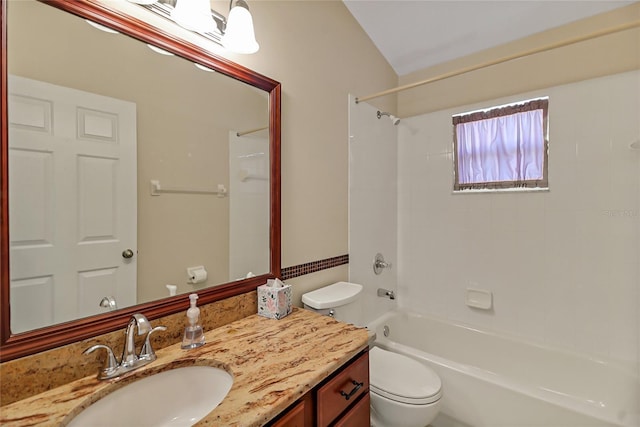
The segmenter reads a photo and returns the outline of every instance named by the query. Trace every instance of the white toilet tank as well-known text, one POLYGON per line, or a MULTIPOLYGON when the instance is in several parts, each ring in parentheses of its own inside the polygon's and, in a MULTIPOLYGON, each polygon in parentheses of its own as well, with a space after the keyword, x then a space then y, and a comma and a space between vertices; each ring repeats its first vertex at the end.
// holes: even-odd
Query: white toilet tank
POLYGON ((301 295, 304 308, 312 310, 324 315, 328 315, 333 317, 337 320, 358 325, 360 324, 361 314, 361 294, 363 286, 359 284, 348 282, 338 282, 301 295))

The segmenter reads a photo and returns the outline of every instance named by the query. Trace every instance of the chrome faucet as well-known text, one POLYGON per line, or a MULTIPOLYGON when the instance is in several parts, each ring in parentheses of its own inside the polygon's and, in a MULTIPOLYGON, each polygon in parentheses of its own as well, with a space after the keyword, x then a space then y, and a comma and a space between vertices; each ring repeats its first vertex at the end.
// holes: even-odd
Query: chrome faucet
POLYGON ((118 362, 111 348, 105 345, 100 344, 92 346, 85 350, 82 354, 89 354, 98 349, 105 349, 107 352, 107 360, 105 366, 98 374, 98 379, 109 379, 118 377, 125 373, 143 366, 157 359, 157 357, 151 346, 150 339, 151 334, 157 331, 165 331, 167 327, 159 326, 152 328, 147 318, 139 312, 131 316, 125 332, 125 340, 121 360, 118 362), (140 354, 136 356, 135 339, 134 330, 137 330, 137 335, 142 335, 146 333, 145 343, 142 347, 140 354))
POLYGON ((380 297, 386 297, 392 300, 395 300, 395 293, 394 291, 381 288, 378 288, 377 291, 377 296, 380 297))
POLYGON ((127 365, 134 364, 138 361, 138 357, 136 354, 134 330, 137 330, 137 335, 142 335, 151 331, 151 326, 147 318, 143 314, 137 313, 131 316, 125 332, 125 343, 124 345, 120 365, 127 365))

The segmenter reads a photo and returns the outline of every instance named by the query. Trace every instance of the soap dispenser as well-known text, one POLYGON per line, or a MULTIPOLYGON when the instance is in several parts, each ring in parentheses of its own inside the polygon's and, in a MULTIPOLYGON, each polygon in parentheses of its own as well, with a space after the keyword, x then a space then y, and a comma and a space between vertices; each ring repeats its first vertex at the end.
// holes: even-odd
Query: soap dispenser
POLYGON ((188 324, 185 328, 184 334, 181 346, 182 349, 190 349, 202 346, 205 342, 205 338, 203 333, 203 329, 199 321, 200 309, 195 305, 198 298, 197 294, 194 293, 189 295, 190 301, 190 307, 187 311, 188 324))

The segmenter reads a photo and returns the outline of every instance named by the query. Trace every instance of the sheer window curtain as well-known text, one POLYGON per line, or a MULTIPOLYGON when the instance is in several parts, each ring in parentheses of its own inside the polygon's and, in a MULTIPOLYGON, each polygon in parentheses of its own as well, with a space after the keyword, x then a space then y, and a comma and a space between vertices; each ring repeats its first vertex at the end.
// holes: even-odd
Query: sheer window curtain
POLYGON ((477 189, 498 189, 527 187, 531 188, 535 187, 544 188, 548 187, 547 176, 547 143, 546 138, 547 98, 466 115, 454 116, 454 140, 456 167, 454 190, 477 189))

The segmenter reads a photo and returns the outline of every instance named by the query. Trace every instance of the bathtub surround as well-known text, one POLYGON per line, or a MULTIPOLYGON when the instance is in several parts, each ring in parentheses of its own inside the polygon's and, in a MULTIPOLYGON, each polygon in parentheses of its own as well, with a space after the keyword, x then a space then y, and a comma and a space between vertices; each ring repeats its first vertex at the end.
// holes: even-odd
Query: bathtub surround
MULTIPOLYGON (((619 367, 629 392, 607 395, 607 407, 625 407, 625 400, 640 395, 640 261, 640 157, 628 145, 638 137, 640 109, 640 71, 636 70, 475 103, 412 117, 403 117, 395 134, 384 133, 371 105, 350 103, 350 281, 363 283, 366 292, 373 292, 382 283, 395 285, 398 307, 515 338, 532 346, 541 345, 586 361, 591 359, 619 367), (452 114, 542 96, 549 96, 549 191, 496 193, 453 194, 452 114), (397 253, 384 254, 395 266, 378 277, 371 268, 372 256, 384 242, 393 242, 397 232, 397 253), (467 288, 492 291, 492 309, 480 310, 465 305, 467 288), (397 189, 385 187, 397 169, 397 189), (397 148, 397 164, 387 160, 394 157, 397 148), (368 193, 359 188, 370 185, 368 193)), ((370 298, 363 318, 375 318, 378 313, 394 306, 389 300, 370 298)), ((454 409, 446 406, 434 426, 460 426, 454 409)), ((545 369, 544 359, 531 360, 531 369, 545 369)), ((562 371, 562 367, 549 367, 549 372, 562 371)), ((444 396, 449 381, 444 377, 444 396)))
POLYGON ((388 120, 378 120, 377 115, 377 108, 366 103, 355 104, 355 97, 350 94, 349 99, 349 216, 349 281, 363 285, 362 305, 367 308, 362 313, 361 324, 366 324, 388 310, 397 306, 394 300, 378 297, 376 289, 380 288, 397 291, 398 258, 397 231, 397 129, 405 124, 401 121, 397 126, 388 120), (387 262, 392 263, 392 268, 383 268, 380 274, 375 274, 373 267, 376 253, 382 254, 387 262))
MULTIPOLYGON (((350 139, 366 136, 373 150, 359 153, 373 165, 398 170, 397 229, 381 229, 375 226, 393 221, 387 199, 380 202, 354 197, 354 172, 366 174, 355 177, 358 181, 374 180, 388 171, 358 168, 358 160, 351 151, 350 218, 350 280, 366 284, 377 277, 368 268, 368 254, 379 249, 375 246, 358 245, 356 238, 369 242, 374 234, 379 241, 397 232, 398 247, 395 261, 399 306, 492 331, 600 360, 617 359, 627 372, 633 393, 637 396, 640 371, 640 277, 639 196, 640 158, 627 147, 638 138, 639 96, 640 30, 636 29, 477 71, 398 94, 398 135, 382 135, 373 131, 377 125, 375 117, 366 121, 367 114, 350 115, 350 139), (453 170, 451 115, 471 110, 549 94, 550 98, 550 191, 537 193, 471 194, 452 195, 453 170), (493 292, 493 310, 484 311, 465 306, 465 289, 483 289, 493 292), (398 148, 398 164, 388 164, 376 149, 390 145, 398 148)), ((400 86, 639 18, 640 3, 628 7, 548 31, 399 78, 400 86)), ((433 425, 459 427, 459 420, 445 410, 433 425)))
POLYGON ((640 114, 640 71, 633 71, 454 108, 404 119, 399 128, 398 149, 399 272, 399 304, 404 308, 522 337, 530 341, 598 357, 636 365, 639 355, 638 330, 640 326, 638 302, 640 221, 637 214, 640 210, 640 157, 629 149, 629 143, 638 137, 638 118, 640 114), (452 194, 452 142, 451 116, 457 113, 539 96, 549 96, 549 191, 469 194, 452 194), (469 308, 463 303, 468 286, 493 291, 493 311, 483 312, 469 308), (624 216, 622 212, 637 213, 624 216))

